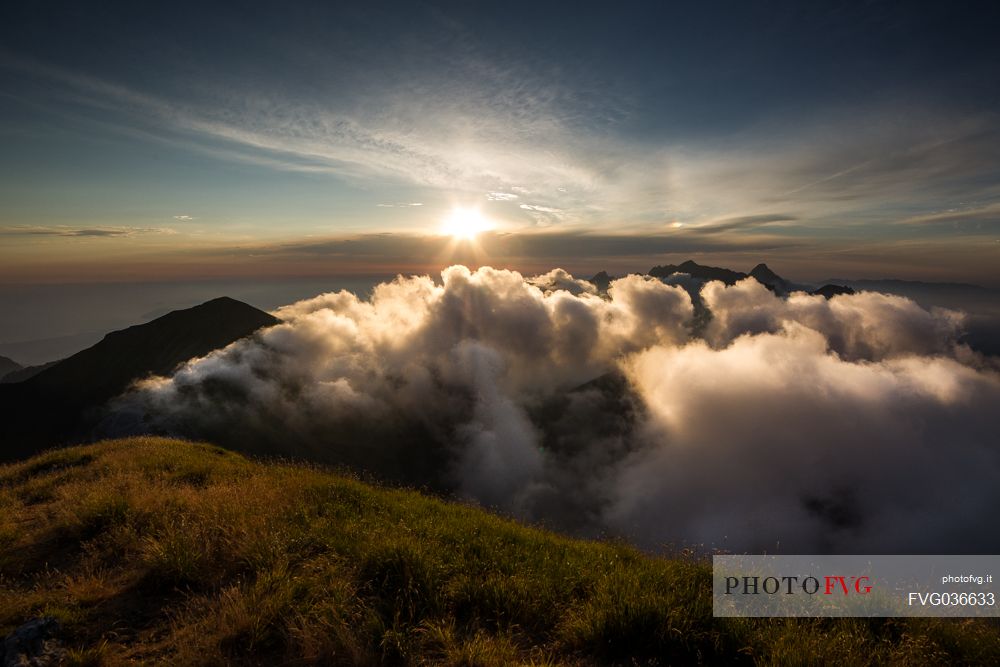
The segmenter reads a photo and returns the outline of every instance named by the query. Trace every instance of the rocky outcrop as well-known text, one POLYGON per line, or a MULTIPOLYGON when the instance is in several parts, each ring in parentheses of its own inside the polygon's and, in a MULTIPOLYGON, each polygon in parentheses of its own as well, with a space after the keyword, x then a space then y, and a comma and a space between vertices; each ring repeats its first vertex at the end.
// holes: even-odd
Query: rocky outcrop
POLYGON ((6 637, 0 645, 0 666, 5 667, 46 667, 58 665, 65 658, 66 652, 59 637, 60 626, 57 620, 51 617, 41 617, 30 620, 19 627, 6 637))

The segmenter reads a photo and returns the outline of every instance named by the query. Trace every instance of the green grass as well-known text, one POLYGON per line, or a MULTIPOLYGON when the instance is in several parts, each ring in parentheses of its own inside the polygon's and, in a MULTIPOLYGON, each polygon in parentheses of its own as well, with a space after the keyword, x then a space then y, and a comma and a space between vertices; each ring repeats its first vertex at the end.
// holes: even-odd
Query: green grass
POLYGON ((53 615, 64 624, 70 665, 185 664, 214 665, 440 664, 461 665, 554 664, 1000 664, 1000 629, 990 623, 933 619, 712 619, 710 567, 687 559, 652 558, 624 545, 581 541, 521 525, 474 508, 440 501, 414 492, 381 488, 311 467, 259 463, 213 446, 143 437, 54 451, 0 469, 0 635, 37 615, 53 615))

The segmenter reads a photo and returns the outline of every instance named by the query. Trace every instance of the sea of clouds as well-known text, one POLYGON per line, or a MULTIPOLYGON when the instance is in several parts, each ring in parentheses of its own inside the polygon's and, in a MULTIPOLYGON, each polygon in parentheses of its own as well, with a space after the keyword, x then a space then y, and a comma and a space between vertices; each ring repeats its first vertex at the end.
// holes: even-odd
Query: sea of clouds
POLYGON ((800 293, 782 299, 751 278, 731 285, 633 275, 613 281, 606 294, 559 269, 528 279, 514 271, 451 266, 438 279, 406 276, 377 286, 367 300, 345 291, 325 294, 275 310, 282 323, 182 366, 171 377, 146 379, 115 403, 116 421, 133 431, 158 432, 209 440, 245 451, 342 464, 388 479, 463 497, 518 517, 584 536, 621 536, 649 549, 685 547, 776 552, 996 552, 1000 536, 992 527, 1000 504, 1000 376, 993 362, 959 344, 963 315, 952 310, 925 310, 906 298, 870 292, 826 298, 800 293))

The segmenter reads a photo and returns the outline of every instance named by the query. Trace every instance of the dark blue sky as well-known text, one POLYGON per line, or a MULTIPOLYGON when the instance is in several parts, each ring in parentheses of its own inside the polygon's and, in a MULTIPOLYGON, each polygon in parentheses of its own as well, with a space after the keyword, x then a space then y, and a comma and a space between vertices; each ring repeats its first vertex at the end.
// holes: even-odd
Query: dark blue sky
POLYGON ((236 3, 228 8, 197 3, 106 3, 102 4, 36 2, 7 5, 0 30, 8 53, 170 97, 189 94, 200 85, 267 86, 271 92, 319 98, 413 84, 413 79, 445 85, 457 73, 469 73, 464 60, 474 58, 557 83, 581 94, 573 101, 583 127, 609 120, 599 115, 608 95, 624 96, 629 116, 626 128, 646 138, 736 131, 763 118, 794 117, 818 107, 878 99, 948 102, 966 109, 995 109, 998 99, 997 9, 990 3, 600 3, 596 5, 556 3, 236 3))
POLYGON ((217 275, 314 275, 431 268, 454 258, 435 250, 434 236, 455 207, 477 211, 492 233, 525 235, 516 245, 484 235, 480 253, 456 257, 528 269, 554 265, 630 269, 689 256, 741 265, 759 257, 802 278, 842 273, 1000 282, 1000 54, 997 10, 987 3, 600 3, 236 3, 232 5, 32 2, 6 5, 0 14, 0 223, 4 282, 193 278, 217 275), (558 236, 571 240, 572 257, 549 252, 558 236), (365 255, 344 251, 342 241, 364 237, 365 255), (495 254, 510 246, 523 249, 517 257, 495 254))

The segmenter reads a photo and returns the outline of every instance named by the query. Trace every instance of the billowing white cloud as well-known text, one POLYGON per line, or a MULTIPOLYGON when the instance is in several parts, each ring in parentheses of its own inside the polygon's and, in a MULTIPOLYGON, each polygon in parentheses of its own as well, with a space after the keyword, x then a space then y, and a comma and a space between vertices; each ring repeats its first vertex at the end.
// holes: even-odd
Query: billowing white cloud
POLYGON ((829 352, 829 341, 820 332, 792 323, 780 332, 742 336, 721 350, 700 342, 681 347, 649 349, 628 361, 628 375, 650 411, 646 444, 620 468, 614 487, 619 494, 607 515, 609 522, 648 545, 687 542, 737 550, 801 552, 945 552, 996 548, 997 540, 981 528, 1000 498, 1000 488, 988 482, 1000 469, 1000 456, 995 435, 998 420, 990 406, 1000 404, 1000 381, 996 375, 977 371, 947 357, 901 356, 878 362, 848 362, 829 352))
POLYGON ((996 446, 1000 378, 954 341, 961 319, 950 311, 925 311, 906 299, 870 293, 824 299, 800 294, 781 300, 750 279, 730 287, 708 282, 699 295, 713 316, 705 324, 684 288, 637 274, 613 281, 605 296, 560 268, 528 279, 513 271, 452 266, 440 278, 404 277, 377 286, 368 300, 343 292, 322 295, 276 310, 283 323, 181 367, 171 378, 150 378, 116 404, 115 423, 203 438, 254 451, 353 465, 405 482, 427 485, 581 534, 621 534, 653 549, 665 543, 766 550, 940 550, 997 548, 1000 539, 974 527, 988 522, 1000 495, 993 481, 1000 472, 1000 453, 996 446))
POLYGON ((706 331, 706 337, 715 347, 725 347, 740 335, 778 332, 791 322, 799 323, 823 334, 829 348, 845 358, 874 360, 905 355, 930 355, 951 353, 961 331, 963 317, 961 313, 944 309, 925 310, 912 301, 900 296, 869 292, 852 295, 841 295, 828 299, 799 292, 783 300, 753 279, 745 279, 729 287, 717 281, 707 284, 701 292, 705 304, 714 315, 706 331))
POLYGON ((571 274, 563 269, 558 268, 550 271, 548 273, 529 278, 525 281, 548 293, 560 290, 566 291, 575 295, 586 294, 596 295, 598 291, 596 286, 588 281, 574 278, 571 274))

